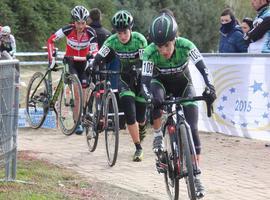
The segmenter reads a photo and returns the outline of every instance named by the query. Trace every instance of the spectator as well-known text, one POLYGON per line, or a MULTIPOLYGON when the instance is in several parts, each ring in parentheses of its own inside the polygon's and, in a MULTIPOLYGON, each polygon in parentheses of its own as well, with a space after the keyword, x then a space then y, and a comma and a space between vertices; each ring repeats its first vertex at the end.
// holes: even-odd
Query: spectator
POLYGON ((101 23, 102 18, 101 15, 101 11, 97 8, 92 8, 94 9, 90 10, 89 23, 90 27, 91 27, 96 31, 98 43, 98 46, 101 47, 106 39, 111 35, 111 32, 104 28, 101 23))
POLYGON ((237 25, 235 17, 231 9, 225 9, 222 13, 220 18, 221 26, 220 31, 219 52, 222 53, 238 53, 247 52, 247 48, 248 46, 247 42, 243 39, 243 33, 240 26, 237 25))
POLYGON ((8 26, 3 26, 1 29, 0 41, 0 45, 1 57, 2 55, 7 59, 11 59, 15 57, 16 49, 16 45, 15 38, 11 33, 11 28, 8 26))
POLYGON ((241 25, 242 30, 244 34, 245 34, 251 30, 253 29, 253 20, 250 18, 247 17, 243 19, 241 25))
POLYGON ((270 53, 270 44, 269 46, 270 38, 270 11, 269 4, 270 0, 251 0, 252 7, 257 11, 257 15, 253 23, 254 28, 245 35, 245 39, 251 42, 249 46, 248 51, 250 53, 270 53))

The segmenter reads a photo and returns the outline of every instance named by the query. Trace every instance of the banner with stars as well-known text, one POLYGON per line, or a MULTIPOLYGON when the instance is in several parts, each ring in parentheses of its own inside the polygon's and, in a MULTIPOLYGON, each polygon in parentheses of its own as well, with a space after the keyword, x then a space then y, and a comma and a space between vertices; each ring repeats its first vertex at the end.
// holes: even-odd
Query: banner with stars
MULTIPOLYGON (((201 102, 199 121, 199 129, 203 131, 212 131, 231 135, 266 140, 270 140, 270 80, 268 77, 270 74, 270 59, 269 55, 260 56, 258 57, 250 55, 236 56, 223 56, 220 54, 217 56, 204 56, 205 62, 211 73, 218 97, 214 104, 214 115, 209 119, 206 115, 206 108, 201 102)), ((191 64, 190 65, 191 74, 193 74, 193 81, 197 94, 200 94, 203 90, 205 85, 201 76, 196 67, 191 64)))

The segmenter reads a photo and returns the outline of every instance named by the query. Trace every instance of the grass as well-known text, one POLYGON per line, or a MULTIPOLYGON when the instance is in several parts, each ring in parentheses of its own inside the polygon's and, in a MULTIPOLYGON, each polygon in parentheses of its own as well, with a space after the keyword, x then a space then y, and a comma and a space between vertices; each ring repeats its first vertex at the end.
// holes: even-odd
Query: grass
MULTIPOLYGON (((94 190, 91 184, 85 181, 77 174, 70 170, 64 169, 49 163, 45 161, 35 159, 29 152, 20 152, 17 161, 17 176, 16 180, 24 181, 27 183, 17 182, 0 182, 0 200, 55 200, 94 199, 98 199, 98 194, 94 190)), ((3 167, 0 171, 0 177, 4 179, 4 172, 3 167)))

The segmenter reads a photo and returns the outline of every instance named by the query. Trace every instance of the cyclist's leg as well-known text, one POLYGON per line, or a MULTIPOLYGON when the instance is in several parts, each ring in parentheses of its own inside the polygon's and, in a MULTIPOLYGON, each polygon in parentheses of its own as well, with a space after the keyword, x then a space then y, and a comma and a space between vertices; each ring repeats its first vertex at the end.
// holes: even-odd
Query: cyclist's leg
POLYGON ((144 98, 136 96, 135 102, 136 108, 136 120, 139 124, 139 131, 140 141, 142 142, 146 135, 146 122, 145 124, 146 118, 146 106, 144 98))
POLYGON ((120 93, 120 101, 123 107, 124 112, 127 125, 127 127, 134 143, 136 148, 136 151, 133 158, 134 161, 141 161, 143 157, 142 147, 141 147, 139 135, 139 131, 138 124, 136 120, 136 114, 135 99, 135 95, 128 87, 126 83, 121 80, 119 83, 119 88, 122 89, 120 93))
MULTIPOLYGON (((76 75, 79 79, 81 83, 83 92, 83 100, 85 100, 85 90, 88 86, 88 83, 86 74, 84 71, 86 63, 87 62, 75 62, 71 59, 67 59, 67 63, 69 67, 69 73, 72 74, 76 75)), ((78 112, 79 106, 83 106, 78 104, 78 88, 76 88, 80 86, 76 86, 74 87, 75 103, 74 110, 73 115, 74 113, 74 119, 77 119, 78 117, 78 112)), ((81 122, 75 131, 76 134, 82 134, 83 130, 83 129, 81 122)))
MULTIPOLYGON (((197 157, 198 164, 199 164, 201 149, 201 144, 198 132, 198 107, 196 102, 189 102, 185 104, 184 105, 184 112, 186 120, 190 127, 191 128, 192 136, 194 144, 197 157)), ((194 87, 191 85, 187 85, 187 86, 183 94, 183 97, 193 96, 197 95, 195 93, 194 87)))
POLYGON ((161 118, 162 116, 162 107, 159 105, 164 101, 165 97, 165 93, 166 95, 165 89, 162 83, 156 80, 152 80, 150 89, 153 96, 154 105, 153 112, 153 125, 154 133, 153 148, 154 152, 158 153, 159 152, 164 150, 164 147, 163 136, 161 128, 162 122, 161 118))
MULTIPOLYGON (((86 62, 85 61, 81 62, 82 61, 78 62, 75 62, 75 65, 74 66, 76 67, 77 75, 81 83, 82 88, 83 92, 83 96, 84 102, 86 98, 85 99, 86 94, 84 93, 86 93, 86 89, 89 85, 89 77, 87 73, 85 71, 86 62)), ((85 104, 85 102, 82 103, 85 104)))

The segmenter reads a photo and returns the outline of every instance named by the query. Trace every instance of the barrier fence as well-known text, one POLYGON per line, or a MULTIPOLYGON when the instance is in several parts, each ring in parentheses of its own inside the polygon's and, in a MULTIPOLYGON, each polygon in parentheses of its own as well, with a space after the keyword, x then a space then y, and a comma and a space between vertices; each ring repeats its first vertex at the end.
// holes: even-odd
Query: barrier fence
MULTIPOLYGON (((217 95, 217 99, 214 103, 214 112, 212 118, 208 119, 203 105, 200 106, 199 121, 199 129, 204 131, 213 132, 219 132, 229 135, 270 141, 270 81, 269 77, 270 71, 270 54, 205 54, 204 56, 206 65, 207 65, 212 75, 217 95)), ((189 66, 193 77, 193 82, 198 94, 203 91, 204 83, 201 76, 195 66, 189 66)))
POLYGON ((20 75, 19 60, 0 60, 0 168, 4 167, 5 171, 5 175, 4 180, 7 181, 16 180, 16 173, 17 151, 17 133, 18 117, 19 95, 19 79, 20 75))
MULTIPOLYGON (((270 80, 267 75, 270 74, 270 54, 239 54, 225 53, 221 54, 215 53, 205 53, 204 56, 205 62, 212 74, 218 97, 214 104, 214 108, 215 112, 212 118, 208 119, 205 113, 205 109, 200 109, 199 118, 199 126, 200 130, 218 132, 230 135, 252 138, 261 139, 270 141, 270 80)), ((193 76, 193 82, 197 93, 199 94, 203 89, 205 85, 201 76, 195 66, 190 63, 189 67, 193 76)), ((46 58, 47 52, 34 52, 22 53, 16 53, 16 57, 31 56, 44 56, 44 61, 26 61, 20 62, 20 65, 34 65, 47 64, 46 58)), ((64 52, 58 52, 58 62, 61 62, 61 58, 63 58, 64 52)), ((202 104, 199 108, 205 108, 202 104)))

